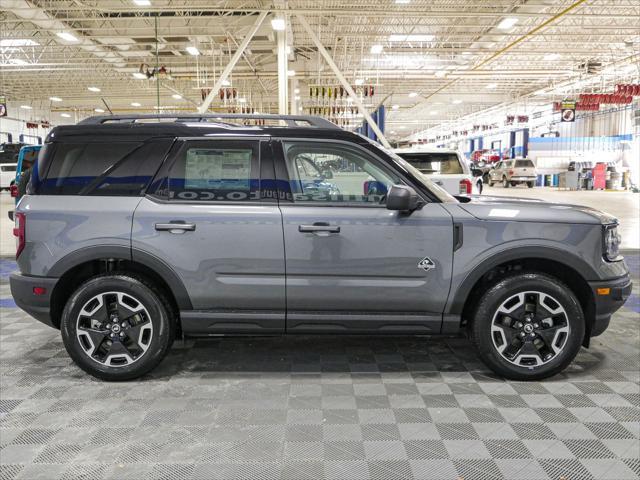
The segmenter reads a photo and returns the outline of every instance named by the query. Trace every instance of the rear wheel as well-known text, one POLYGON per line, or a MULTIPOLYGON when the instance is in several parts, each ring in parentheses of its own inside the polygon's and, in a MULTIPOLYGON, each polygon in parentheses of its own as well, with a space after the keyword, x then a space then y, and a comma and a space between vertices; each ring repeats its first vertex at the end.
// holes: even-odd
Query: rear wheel
POLYGON ((509 188, 510 184, 506 177, 503 177, 502 183, 504 188, 509 188))
POLYGON ((524 380, 536 380, 552 376, 566 368, 576 356, 581 346, 585 331, 584 316, 579 302, 568 287, 553 277, 539 273, 523 273, 505 277, 489 289, 482 297, 477 307, 471 328, 473 340, 483 361, 495 372, 509 379, 524 380))
POLYGON ((169 306, 158 291, 143 279, 126 273, 98 275, 86 282, 76 290, 68 301, 62 314, 61 329, 63 341, 70 356, 78 366, 91 375, 104 380, 127 380, 139 377, 153 369, 165 356, 173 341, 175 334, 175 323, 169 306))
POLYGON ((528 188, 532 188, 534 187, 534 183, 533 181, 529 181, 528 183, 527 181, 527 186, 528 188))

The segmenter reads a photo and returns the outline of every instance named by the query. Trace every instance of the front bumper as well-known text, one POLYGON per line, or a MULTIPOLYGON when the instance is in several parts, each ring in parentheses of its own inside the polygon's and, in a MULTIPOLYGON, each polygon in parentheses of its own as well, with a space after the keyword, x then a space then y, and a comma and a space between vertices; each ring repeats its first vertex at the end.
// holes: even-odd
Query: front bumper
POLYGON ((595 282, 588 282, 591 288, 595 299, 595 318, 591 329, 590 336, 597 336, 601 334, 605 331, 609 324, 612 314, 622 307, 630 295, 632 290, 632 282, 629 272, 621 277, 611 280, 595 282), (605 289, 609 289, 607 294, 605 289))
POLYGON ((10 275, 10 285, 11 293, 16 304, 20 308, 30 315, 46 325, 56 328, 51 319, 50 308, 51 294, 59 278, 27 276, 16 272, 10 275), (40 287, 45 289, 45 293, 38 295, 34 294, 34 287, 40 287))

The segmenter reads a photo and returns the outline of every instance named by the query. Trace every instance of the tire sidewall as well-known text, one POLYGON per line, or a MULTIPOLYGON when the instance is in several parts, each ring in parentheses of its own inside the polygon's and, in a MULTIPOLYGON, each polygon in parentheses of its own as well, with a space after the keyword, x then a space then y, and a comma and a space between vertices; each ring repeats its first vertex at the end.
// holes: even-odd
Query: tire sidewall
POLYGON ((528 273, 510 276, 500 281, 488 290, 478 304, 472 327, 474 342, 482 359, 495 371, 508 378, 520 380, 530 380, 539 379, 554 375, 568 366, 577 354, 581 347, 585 331, 585 322, 582 309, 577 299, 567 286, 548 275, 536 273, 528 273), (503 302, 512 296, 523 291, 538 291, 550 295, 563 306, 567 315, 570 331, 563 349, 558 355, 546 364, 534 367, 519 367, 506 360, 496 349, 493 343, 491 332, 491 324, 496 311, 503 302))
POLYGON ((141 376, 151 370, 162 360, 170 343, 171 328, 169 316, 166 307, 154 291, 136 278, 124 275, 106 275, 93 278, 77 289, 69 299, 63 311, 61 323, 61 330, 63 341, 68 353, 77 365, 88 373, 104 380, 127 380, 141 376), (117 291, 130 295, 142 303, 149 314, 153 329, 152 338, 147 351, 136 361, 128 365, 117 367, 106 366, 90 358, 83 350, 76 335, 78 315, 85 304, 96 295, 111 291, 117 291))

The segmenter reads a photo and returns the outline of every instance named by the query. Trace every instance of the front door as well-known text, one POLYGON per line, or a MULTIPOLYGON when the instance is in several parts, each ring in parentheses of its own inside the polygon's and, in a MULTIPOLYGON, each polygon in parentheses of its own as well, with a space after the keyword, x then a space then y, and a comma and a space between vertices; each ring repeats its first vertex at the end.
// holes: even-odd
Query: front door
POLYGON ((410 214, 387 210, 385 205, 386 193, 391 185, 406 183, 379 159, 363 149, 342 142, 283 139, 278 147, 280 155, 275 158, 284 167, 275 169, 288 175, 278 184, 290 186, 290 190, 281 195, 280 207, 283 217, 287 280, 287 332, 385 332, 438 333, 441 327, 442 313, 448 295, 452 266, 453 233, 452 218, 439 203, 427 203, 420 209, 410 214))
POLYGON ((155 191, 143 198, 134 214, 132 242, 134 260, 151 255, 168 266, 178 277, 189 297, 193 309, 181 312, 182 329, 191 333, 284 332, 285 312, 285 270, 281 215, 274 195, 265 195, 264 183, 273 185, 273 164, 269 140, 238 139, 186 140, 173 150, 175 154, 154 182, 155 191))

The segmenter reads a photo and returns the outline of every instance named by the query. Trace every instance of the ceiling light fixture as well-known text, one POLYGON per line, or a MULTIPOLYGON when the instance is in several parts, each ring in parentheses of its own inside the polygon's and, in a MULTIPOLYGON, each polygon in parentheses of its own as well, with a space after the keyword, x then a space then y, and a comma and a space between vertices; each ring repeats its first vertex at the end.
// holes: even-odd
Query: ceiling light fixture
POLYGON ((60 116, 66 118, 70 118, 71 116, 70 114, 66 113, 61 113, 60 116))
POLYGON ((409 4, 411 0, 395 0, 395 3, 398 4, 409 4))
POLYGON ((22 109, 31 110, 32 108, 31 106, 27 105, 21 105, 20 108, 22 109))
POLYGON ((356 84, 354 85, 363 85, 364 83, 364 79, 360 78, 359 78, 357 79, 356 79, 354 83, 356 84))
POLYGON ((197 47, 190 45, 192 46, 187 46, 185 49, 187 52, 188 53, 193 56, 199 56, 200 54, 200 52, 197 47))
POLYGON ((135 72, 131 75, 135 78, 138 79, 147 79, 147 76, 143 73, 139 72, 135 72))
POLYGON ((457 100, 453 100, 452 103, 455 104, 459 104, 463 103, 463 101, 459 99, 455 99, 457 100))
POLYGON ((62 102, 62 98, 54 96, 50 97, 49 96, 49 100, 55 102, 62 102))
POLYGON ((294 94, 298 94, 300 93, 300 89, 299 88, 295 88, 294 90, 294 94))
POLYGON ((441 78, 446 76, 447 72, 444 70, 437 70, 434 75, 437 77, 441 78))
POLYGON ((399 109, 399 105, 397 104, 395 104, 391 106, 392 110, 397 110, 399 109))
POLYGON ((239 99, 238 97, 238 102, 241 103, 246 103, 246 98, 242 97, 240 97, 239 99))
POLYGON ((223 86, 230 86, 231 84, 232 83, 228 80, 226 79, 221 82, 222 87, 223 86))
POLYGON ((508 18, 504 18, 498 25, 497 28, 503 30, 508 30, 512 28, 519 20, 518 18, 510 17, 506 17, 508 18))
POLYGON ((95 108, 94 111, 98 113, 103 113, 106 111, 103 109, 99 108, 95 108))
POLYGON ((130 105, 134 107, 140 107, 141 105, 140 103, 136 102, 132 102, 130 105))
POLYGON ((298 95, 296 95, 295 98, 295 100, 299 100, 302 98, 298 95))
POLYGON ((274 31, 284 31, 286 28, 286 23, 285 19, 280 17, 276 17, 271 20, 271 25, 274 31))
POLYGON ((88 86, 88 90, 92 92, 99 92, 102 90, 99 88, 94 86, 90 86, 89 88, 88 86))
POLYGON ((438 111, 433 110, 429 112, 431 114, 429 115, 434 115, 438 114, 438 111))
POLYGON ((543 57, 545 61, 556 60, 558 59, 562 56, 558 53, 551 53, 547 54, 543 57))
POLYGON ((0 47, 17 47, 32 46, 36 46, 40 44, 30 39, 2 39, 0 42, 0 47))
POLYGON ((16 65, 21 65, 19 66, 28 65, 30 64, 26 61, 22 59, 18 58, 10 58, 8 61, 9 64, 16 65))
POLYGON ((418 93, 414 92, 412 92, 408 94, 409 99, 410 98, 413 98, 418 96, 418 93))
POLYGON ((60 38, 66 41, 71 42, 77 42, 78 40, 75 36, 68 32, 57 32, 56 35, 60 38))
POLYGON ((178 100, 184 98, 179 94, 173 94, 172 97, 173 98, 178 100))
POLYGON ((491 83, 486 86, 487 89, 493 89, 497 88, 497 84, 495 83, 491 83))
POLYGON ((411 34, 403 35, 397 34, 393 34, 388 37, 389 42, 430 42, 435 39, 435 35, 421 34, 411 34))
POLYGON ((295 70, 289 70, 288 69, 287 74, 288 77, 292 77, 296 75, 296 74, 295 70))
POLYGON ((133 0, 133 3, 138 6, 150 6, 151 4, 150 0, 133 0))
POLYGON ((376 44, 371 46, 370 51, 371 54, 378 54, 382 53, 383 49, 383 46, 379 44, 376 44))

